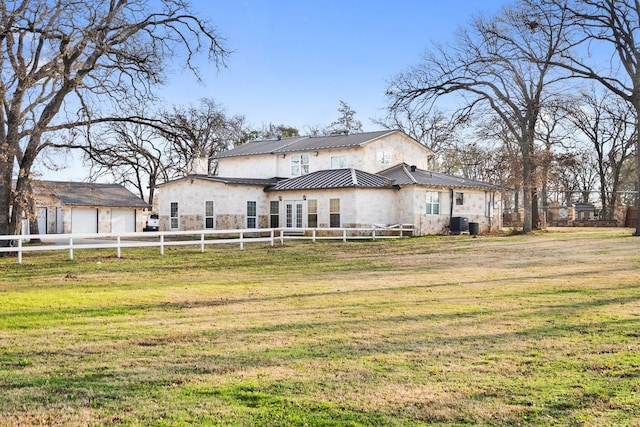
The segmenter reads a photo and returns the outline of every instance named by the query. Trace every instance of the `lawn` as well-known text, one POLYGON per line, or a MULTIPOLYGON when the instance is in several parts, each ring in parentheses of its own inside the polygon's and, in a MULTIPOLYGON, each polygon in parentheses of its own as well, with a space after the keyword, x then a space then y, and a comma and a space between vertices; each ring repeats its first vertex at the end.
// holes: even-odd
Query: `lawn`
POLYGON ((0 258, 0 425, 216 425, 403 426, 426 425, 607 425, 640 426, 640 237, 632 237, 629 230, 575 230, 522 236, 432 237, 390 241, 324 242, 290 242, 274 248, 260 244, 209 248, 203 254, 196 248, 170 248, 163 257, 151 249, 127 249, 119 260, 112 251, 77 251, 72 262, 66 252, 29 253, 20 266, 14 257, 0 258))

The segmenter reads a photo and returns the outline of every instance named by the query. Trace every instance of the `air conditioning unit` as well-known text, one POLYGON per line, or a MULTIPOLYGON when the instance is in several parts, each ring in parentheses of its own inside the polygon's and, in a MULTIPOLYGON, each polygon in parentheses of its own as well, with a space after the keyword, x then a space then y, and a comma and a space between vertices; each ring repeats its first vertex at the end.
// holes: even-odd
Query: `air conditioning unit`
POLYGON ((459 235, 460 234, 469 232, 469 223, 468 218, 464 217, 452 217, 450 223, 450 230, 451 234, 459 235))

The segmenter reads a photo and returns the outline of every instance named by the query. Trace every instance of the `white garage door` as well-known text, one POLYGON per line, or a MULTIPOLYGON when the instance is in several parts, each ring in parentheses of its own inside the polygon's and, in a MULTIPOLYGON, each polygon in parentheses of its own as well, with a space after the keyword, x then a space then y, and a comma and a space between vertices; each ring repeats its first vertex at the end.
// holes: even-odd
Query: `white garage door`
POLYGON ((112 233, 135 232, 135 210, 119 209, 113 209, 111 221, 112 221, 111 231, 112 233))
POLYGON ((72 233, 97 233, 98 229, 98 210, 94 208, 73 208, 71 214, 71 229, 72 233))
POLYGON ((47 225, 48 221, 47 214, 48 213, 47 208, 37 208, 37 217, 39 234, 47 234, 48 230, 47 229, 47 225))

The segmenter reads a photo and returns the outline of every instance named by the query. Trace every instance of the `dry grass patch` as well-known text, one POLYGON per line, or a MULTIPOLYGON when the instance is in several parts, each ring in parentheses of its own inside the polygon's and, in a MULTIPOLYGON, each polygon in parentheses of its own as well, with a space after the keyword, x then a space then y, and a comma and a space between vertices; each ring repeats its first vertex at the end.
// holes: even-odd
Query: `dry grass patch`
POLYGON ((640 333, 640 241, 626 232, 599 231, 504 237, 438 237, 393 241, 334 243, 291 243, 282 247, 246 246, 244 251, 217 247, 203 253, 182 247, 162 257, 139 250, 126 251, 124 259, 111 258, 107 251, 80 254, 73 263, 56 254, 30 255, 22 267, 10 259, 0 259, 0 421, 0 425, 82 425, 99 424, 158 425, 637 425, 640 418, 640 333))

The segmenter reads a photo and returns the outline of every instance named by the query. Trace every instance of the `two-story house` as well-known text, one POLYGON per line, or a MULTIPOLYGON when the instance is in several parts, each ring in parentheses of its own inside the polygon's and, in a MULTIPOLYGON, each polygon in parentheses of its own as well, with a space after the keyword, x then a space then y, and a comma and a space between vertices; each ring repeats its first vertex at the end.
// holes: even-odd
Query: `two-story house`
POLYGON ((363 227, 413 224, 415 235, 439 234, 447 231, 452 217, 463 217, 478 223, 481 232, 501 227, 501 196, 504 188, 480 182, 428 171, 428 162, 433 152, 401 131, 386 131, 314 137, 298 137, 250 142, 216 156, 218 174, 212 176, 199 172, 159 185, 158 206, 161 230, 237 229, 286 227, 290 228, 363 227))

